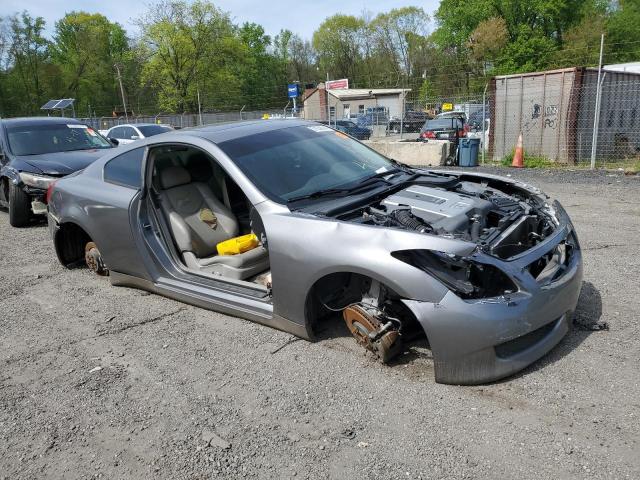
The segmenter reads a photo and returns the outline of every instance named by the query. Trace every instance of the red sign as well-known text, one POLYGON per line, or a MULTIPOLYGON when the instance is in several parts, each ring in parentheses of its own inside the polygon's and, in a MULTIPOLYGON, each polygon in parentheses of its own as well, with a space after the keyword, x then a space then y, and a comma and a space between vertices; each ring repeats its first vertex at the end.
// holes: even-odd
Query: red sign
POLYGON ((327 90, 334 89, 348 89, 349 87, 348 79, 340 79, 338 80, 328 81, 325 83, 325 87, 327 90))

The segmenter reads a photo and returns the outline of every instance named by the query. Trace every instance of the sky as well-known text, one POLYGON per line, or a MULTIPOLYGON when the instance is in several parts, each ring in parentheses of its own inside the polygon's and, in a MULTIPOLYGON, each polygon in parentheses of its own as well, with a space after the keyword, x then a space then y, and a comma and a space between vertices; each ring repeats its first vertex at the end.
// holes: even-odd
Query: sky
MULTIPOLYGON (((325 18, 337 13, 359 15, 365 10, 375 14, 395 8, 412 5, 422 7, 431 17, 438 6, 440 0, 343 0, 212 0, 216 6, 230 13, 235 23, 252 22, 261 24, 269 35, 275 35, 284 27, 305 38, 310 39, 313 32, 325 18)), ((52 35, 54 22, 59 19, 67 12, 75 10, 82 10, 94 13, 101 13, 111 20, 120 23, 131 35, 137 32, 132 20, 140 17, 149 5, 155 3, 153 0, 32 0, 27 2, 23 0, 0 0, 0 17, 26 9, 34 16, 42 16, 47 22, 47 34, 52 35)))

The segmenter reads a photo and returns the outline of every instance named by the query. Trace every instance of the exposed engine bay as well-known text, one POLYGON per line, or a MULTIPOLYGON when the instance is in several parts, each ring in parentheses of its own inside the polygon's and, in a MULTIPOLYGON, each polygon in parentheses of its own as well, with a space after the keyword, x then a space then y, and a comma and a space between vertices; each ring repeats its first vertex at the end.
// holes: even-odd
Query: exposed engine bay
POLYGON ((555 228, 554 220, 541 201, 537 197, 517 191, 507 193, 487 184, 468 181, 461 181, 448 188, 430 186, 422 184, 414 184, 387 197, 376 203, 361 210, 359 218, 350 218, 360 223, 399 228, 446 237, 475 242, 486 252, 501 258, 507 258, 522 252, 534 246, 550 234, 555 228))

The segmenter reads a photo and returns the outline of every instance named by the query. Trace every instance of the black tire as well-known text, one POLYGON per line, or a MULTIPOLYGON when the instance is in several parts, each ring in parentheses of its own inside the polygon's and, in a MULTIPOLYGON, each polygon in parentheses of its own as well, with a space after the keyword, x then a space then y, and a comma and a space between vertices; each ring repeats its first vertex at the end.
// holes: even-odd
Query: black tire
POLYGON ((12 183, 9 186, 9 221, 11 226, 18 228, 28 226, 32 217, 30 197, 20 188, 12 183))

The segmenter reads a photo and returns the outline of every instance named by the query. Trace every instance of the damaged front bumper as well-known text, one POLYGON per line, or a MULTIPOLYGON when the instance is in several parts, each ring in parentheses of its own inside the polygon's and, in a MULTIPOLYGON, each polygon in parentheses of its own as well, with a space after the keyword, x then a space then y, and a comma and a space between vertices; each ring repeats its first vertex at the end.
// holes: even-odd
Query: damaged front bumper
POLYGON ((554 234, 532 249, 507 261, 495 260, 497 265, 515 281, 519 288, 517 292, 494 298, 465 300, 449 291, 440 302, 432 303, 413 300, 402 300, 422 325, 433 351, 436 381, 440 383, 457 384, 476 384, 490 382, 507 376, 524 368, 544 355, 557 345, 570 328, 570 322, 578 300, 582 284, 582 258, 573 227, 562 207, 558 204, 560 223, 554 234), (575 240, 575 245, 561 272, 551 278, 534 277, 529 266, 569 239, 575 240))

